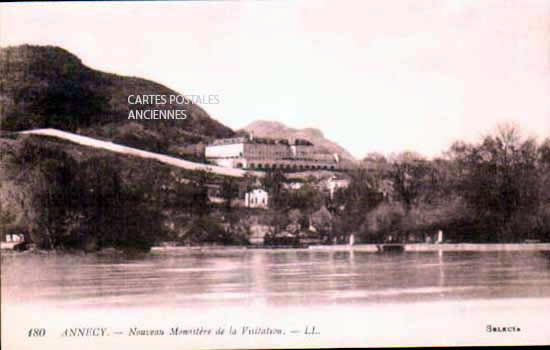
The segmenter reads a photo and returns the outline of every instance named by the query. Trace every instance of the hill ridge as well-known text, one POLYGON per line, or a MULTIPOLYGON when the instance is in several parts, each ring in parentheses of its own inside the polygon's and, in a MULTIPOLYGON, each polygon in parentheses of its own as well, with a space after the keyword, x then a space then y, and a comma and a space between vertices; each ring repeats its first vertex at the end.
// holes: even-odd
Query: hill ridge
POLYGON ((234 131, 211 117, 201 106, 193 103, 183 105, 150 103, 137 106, 128 104, 128 95, 183 95, 159 83, 142 78, 122 76, 93 69, 83 64, 81 59, 67 50, 56 46, 21 45, 0 48, 0 130, 17 131, 44 128, 54 128, 108 139, 131 146, 147 147, 151 151, 178 153, 177 147, 207 142, 211 139, 234 136, 234 131), (185 109, 188 117, 184 120, 137 120, 129 119, 129 110, 136 109, 185 109))
POLYGON ((290 127, 281 122, 262 119, 252 122, 240 130, 248 133, 253 132, 255 136, 262 137, 289 138, 293 139, 296 138, 305 139, 313 143, 320 151, 333 154, 337 153, 340 157, 349 161, 356 162, 356 159, 346 150, 335 142, 326 138, 321 130, 311 127, 299 129, 290 127))

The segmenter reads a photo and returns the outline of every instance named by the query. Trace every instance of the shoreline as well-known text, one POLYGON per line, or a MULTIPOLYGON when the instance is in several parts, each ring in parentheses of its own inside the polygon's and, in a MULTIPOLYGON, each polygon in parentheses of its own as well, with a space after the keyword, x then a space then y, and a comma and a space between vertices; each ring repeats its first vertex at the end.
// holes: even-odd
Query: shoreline
MULTIPOLYGON (((254 247, 254 245, 252 250, 249 246, 216 246, 208 245, 186 246, 153 246, 149 252, 143 253, 145 255, 157 252, 174 251, 180 251, 203 252, 224 250, 243 251, 253 250, 268 251, 344 251, 365 252, 378 253, 377 244, 359 244, 351 246, 346 244, 338 244, 336 245, 314 245, 296 248, 288 247, 254 247)), ((404 252, 436 252, 441 251, 454 252, 483 251, 487 252, 496 251, 550 251, 550 243, 449 243, 437 244, 415 243, 404 243, 404 252)), ((29 250, 17 251, 10 249, 4 249, 0 250, 2 255, 23 255, 30 254, 47 255, 51 254, 55 255, 59 254, 78 255, 116 255, 125 254, 123 250, 109 248, 105 248, 107 249, 93 252, 33 249, 29 250)))
MULTIPOLYGON (((406 243, 403 244, 405 252, 419 252, 442 251, 550 251, 550 243, 447 243, 437 244, 415 243, 406 243)), ((356 251, 377 252, 377 244, 360 244, 352 246, 346 245, 322 246, 310 246, 309 249, 316 250, 334 250, 343 249, 356 251)))
MULTIPOLYGON (((437 244, 415 243, 404 243, 405 251, 412 252, 447 251, 550 251, 550 243, 449 243, 437 244)), ((285 251, 286 250, 315 250, 319 251, 338 250, 368 252, 378 252, 377 244, 359 244, 351 246, 344 244, 336 245, 311 245, 308 247, 300 248, 254 247, 254 250, 285 251)), ((156 251, 184 250, 197 251, 224 250, 250 250, 245 246, 155 246, 151 248, 151 252, 156 251)))

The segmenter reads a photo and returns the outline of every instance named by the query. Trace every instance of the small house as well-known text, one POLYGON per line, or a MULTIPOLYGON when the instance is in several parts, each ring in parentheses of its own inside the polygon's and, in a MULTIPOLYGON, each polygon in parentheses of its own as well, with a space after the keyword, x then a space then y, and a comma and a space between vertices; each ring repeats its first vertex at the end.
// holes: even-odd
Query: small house
POLYGON ((342 188, 347 188, 349 185, 350 181, 346 179, 343 178, 339 178, 335 176, 331 176, 325 183, 325 187, 329 192, 331 200, 334 196, 334 193, 337 189, 342 188))
POLYGON ((268 192, 263 189, 259 188, 258 189, 254 189, 246 193, 245 194, 245 206, 251 208, 267 208, 268 206, 268 192))

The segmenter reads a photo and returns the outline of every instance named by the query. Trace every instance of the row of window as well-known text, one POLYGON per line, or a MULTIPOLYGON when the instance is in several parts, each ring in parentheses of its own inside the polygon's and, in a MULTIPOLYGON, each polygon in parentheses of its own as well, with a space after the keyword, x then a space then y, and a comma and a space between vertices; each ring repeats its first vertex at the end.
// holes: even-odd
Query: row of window
MULTIPOLYGON (((336 166, 320 165, 313 165, 281 164, 270 164, 254 163, 250 163, 249 168, 254 169, 275 169, 280 168, 278 169, 307 170, 334 170, 336 166)), ((238 168, 242 168, 244 164, 240 163, 236 163, 238 168)))
POLYGON ((264 198, 261 199, 252 197, 249 201, 250 205, 256 205, 261 204, 265 205, 266 203, 266 199, 264 198))

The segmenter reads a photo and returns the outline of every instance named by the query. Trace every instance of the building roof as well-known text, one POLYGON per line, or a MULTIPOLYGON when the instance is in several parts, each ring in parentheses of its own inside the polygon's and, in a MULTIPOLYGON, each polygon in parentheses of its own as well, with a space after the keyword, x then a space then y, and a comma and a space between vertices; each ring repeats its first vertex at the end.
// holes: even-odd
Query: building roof
POLYGON ((207 146, 213 146, 233 144, 241 143, 258 144, 268 144, 273 145, 280 144, 288 146, 292 145, 307 146, 313 146, 313 143, 307 140, 301 139, 293 139, 293 140, 282 138, 277 138, 257 137, 241 136, 243 137, 225 138, 217 139, 207 146))

